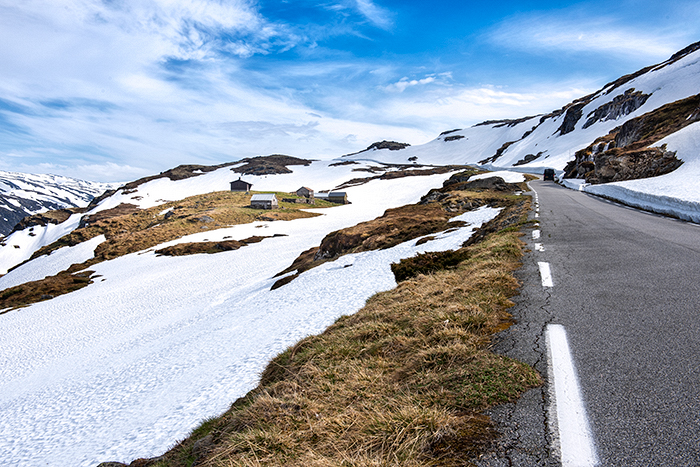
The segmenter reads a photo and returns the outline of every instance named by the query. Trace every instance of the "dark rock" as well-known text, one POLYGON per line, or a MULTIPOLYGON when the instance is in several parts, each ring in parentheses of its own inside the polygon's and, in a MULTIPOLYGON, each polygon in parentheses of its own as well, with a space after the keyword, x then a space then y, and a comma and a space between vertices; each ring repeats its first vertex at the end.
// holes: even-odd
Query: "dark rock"
POLYGON ((445 137, 444 140, 445 142, 453 141, 465 138, 463 135, 455 135, 453 136, 445 137))
POLYGON ((439 191, 440 190, 433 189, 427 194, 422 197, 419 204, 426 204, 432 202, 440 202, 444 200, 453 196, 453 195, 439 191))
POLYGON ((616 149, 608 151, 595 158, 593 174, 588 173, 586 179, 591 183, 604 183, 645 178, 666 174, 678 168, 683 162, 676 158, 676 152, 669 151, 663 146, 634 151, 623 151, 616 149))
POLYGON ((580 102, 570 106, 567 110, 562 123, 558 130, 561 136, 571 132, 575 130, 575 126, 582 116, 583 112, 582 112, 587 102, 580 102))
POLYGON ((230 169, 234 172, 246 175, 267 175, 292 173, 288 166, 300 165, 305 166, 310 165, 312 161, 291 156, 279 154, 273 154, 273 155, 242 159, 239 163, 245 164, 230 169))
POLYGON ((640 91, 636 91, 632 88, 627 90, 624 94, 617 96, 610 102, 602 105, 588 115, 588 119, 583 126, 584 130, 597 122, 612 120, 625 116, 635 111, 647 101, 651 94, 644 94, 640 91))
POLYGON ((503 178, 495 176, 491 177, 474 180, 466 183, 461 189, 465 190, 474 191, 494 190, 497 191, 512 191, 516 189, 518 185, 506 183, 503 178))
POLYGON ((518 141, 511 141, 504 143, 496 152, 496 154, 483 160, 479 161, 479 164, 485 164, 494 162, 501 157, 504 153, 509 147, 517 142, 518 141))
POLYGON ((522 159, 513 164, 515 166, 523 165, 533 161, 539 158, 543 153, 544 152, 540 152, 536 155, 530 154, 527 155, 522 159))
POLYGON ((366 150, 367 151, 374 149, 379 150, 384 149, 388 149, 393 151, 405 149, 411 145, 407 143, 403 143, 392 141, 386 141, 376 142, 370 145, 366 150))

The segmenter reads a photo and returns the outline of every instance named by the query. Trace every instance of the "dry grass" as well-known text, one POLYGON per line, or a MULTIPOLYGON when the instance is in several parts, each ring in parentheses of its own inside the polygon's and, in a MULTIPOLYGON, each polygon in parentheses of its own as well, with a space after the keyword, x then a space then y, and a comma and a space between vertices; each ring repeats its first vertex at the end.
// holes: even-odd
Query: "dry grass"
MULTIPOLYGON (((165 242, 198 232, 261 220, 290 220, 298 218, 313 217, 318 215, 301 210, 309 206, 293 203, 280 203, 280 208, 273 210, 258 210, 249 207, 251 194, 231 192, 216 192, 187 198, 180 201, 166 203, 152 208, 141 210, 137 208, 117 210, 115 216, 105 216, 99 213, 86 227, 77 229, 54 243, 37 251, 32 258, 45 254, 66 245, 74 245, 99 235, 105 235, 107 240, 96 249, 96 258, 100 260, 108 260, 134 252, 144 250, 165 242), (169 209, 174 213, 169 217, 164 211, 169 209)), ((329 202, 318 201, 314 208, 334 206, 329 202)), ((280 192, 278 197, 295 197, 280 192)))
POLYGON ((447 183, 442 189, 430 191, 440 195, 437 202, 423 202, 386 210, 382 216, 372 220, 360 223, 354 226, 329 233, 322 241, 320 245, 304 252, 288 267, 276 275, 280 276, 296 271, 295 275, 287 276, 273 285, 274 290, 290 282, 301 273, 319 265, 326 261, 335 259, 345 254, 390 248, 406 241, 464 225, 462 221, 453 222, 449 220, 461 213, 486 205, 497 207, 504 207, 512 205, 519 199, 486 189, 479 191, 463 191, 465 183, 447 183))
MULTIPOLYGON (((0 309, 12 309, 45 300, 74 291, 89 284, 90 280, 74 274, 100 262, 153 247, 159 244, 191 234, 259 220, 288 220, 319 215, 301 210, 308 209, 309 205, 280 202, 280 208, 275 210, 258 210, 249 207, 251 194, 228 192, 216 192, 192 197, 143 210, 133 205, 124 204, 88 217, 86 226, 77 229, 53 243, 36 251, 29 261, 65 246, 73 246, 103 234, 107 240, 96 248, 94 259, 73 266, 68 270, 42 280, 26 283, 0 292, 0 309), (165 210, 172 210, 172 215, 166 214, 165 210)), ((216 253, 233 249, 234 244, 225 242, 205 242, 199 246, 190 244, 170 250, 162 254, 216 253)), ((318 200, 314 208, 335 206, 330 202, 318 200)), ((278 197, 293 198, 297 196, 278 192, 278 197)), ((236 247, 257 241, 251 237, 236 247)))
POLYGON ((541 383, 539 375, 526 365, 489 352, 488 347, 492 334, 508 327, 512 321, 507 311, 519 285, 511 273, 520 265, 522 245, 517 231, 507 229, 492 233, 481 242, 465 248, 464 259, 454 267, 405 280, 393 290, 375 295, 354 315, 342 318, 320 335, 306 338, 274 359, 264 371, 259 387, 234 403, 231 409, 220 417, 209 421, 159 459, 135 461, 132 465, 175 466, 197 465, 208 466, 465 466, 482 453, 497 434, 483 411, 492 405, 515 400, 520 393, 541 383))

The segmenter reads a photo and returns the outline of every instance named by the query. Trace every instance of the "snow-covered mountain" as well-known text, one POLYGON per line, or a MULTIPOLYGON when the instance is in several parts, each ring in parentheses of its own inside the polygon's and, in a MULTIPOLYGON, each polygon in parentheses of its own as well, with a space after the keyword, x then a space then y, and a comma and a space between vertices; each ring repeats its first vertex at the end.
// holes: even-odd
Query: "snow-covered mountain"
POLYGON ((73 207, 85 207, 95 197, 101 194, 106 190, 114 187, 114 184, 97 183, 61 176, 44 174, 40 175, 0 171, 0 235, 6 235, 10 233, 18 222, 27 216, 51 210, 55 210, 73 207))
MULTIPOLYGON (((82 213, 67 213, 55 223, 37 224, 15 232, 0 243, 0 275, 15 267, 0 279, 0 298, 12 287, 68 271, 68 279, 79 282, 89 273, 70 268, 103 256, 89 265, 93 284, 57 297, 47 293, 39 302, 0 315, 0 450, 9 465, 93 465, 98 461, 161 453, 207 417, 218 414, 255 385, 260 371, 271 357, 308 334, 320 332, 340 315, 354 313, 372 293, 396 286, 388 264, 418 251, 414 243, 386 250, 349 255, 306 272, 281 289, 271 290, 276 274, 289 266, 301 253, 315 247, 330 232, 378 217, 387 209, 411 203, 442 183, 458 168, 431 171, 433 166, 479 164, 499 171, 510 182, 522 181, 521 172, 541 172, 546 166, 581 178, 566 181, 569 185, 686 218, 700 220, 700 110, 694 100, 700 91, 700 44, 693 45, 664 62, 622 78, 547 115, 483 123, 470 128, 447 131, 425 145, 411 146, 395 143, 376 143, 366 150, 329 161, 301 161, 277 155, 256 166, 251 160, 211 167, 185 166, 131 183, 97 199, 82 213), (233 226, 219 220, 206 198, 187 198, 226 191, 240 175, 258 191, 292 192, 303 186, 319 191, 342 189, 353 204, 317 210, 318 217, 281 221, 265 216, 233 226), (139 235, 157 235, 167 223, 193 209, 198 214, 181 219, 197 231, 182 237, 156 241, 120 256, 103 255, 108 246, 139 241, 127 228, 139 228, 139 235), (178 244, 242 240, 261 235, 265 240, 232 251, 176 257, 157 255, 158 250, 178 244), (594 184, 606 177, 648 175, 654 166, 653 153, 676 168, 664 175, 594 184), (80 237, 91 224, 102 222, 104 234, 80 237), (29 260, 36 251, 60 239, 54 251, 29 260), (643 171, 636 170, 637 159, 646 164, 643 171), (416 176, 399 178, 414 170, 416 176)), ((13 181, 6 184, 38 198, 51 180, 13 181)), ((439 234, 435 248, 462 241, 463 229, 439 234)), ((481 212, 463 220, 477 225, 489 219, 481 212)), ((107 187, 102 186, 79 200, 83 204, 107 187)), ((56 198, 72 200, 67 193, 56 198)))
POLYGON ((428 144, 407 147, 374 145, 367 150, 344 157, 349 160, 367 160, 399 164, 479 164, 488 168, 541 173, 547 166, 580 180, 572 182, 580 189, 620 200, 632 205, 700 222, 700 192, 694 182, 700 177, 700 45, 696 42, 660 64, 651 66, 611 82, 595 93, 580 98, 549 114, 482 123, 469 128, 446 131, 428 144))

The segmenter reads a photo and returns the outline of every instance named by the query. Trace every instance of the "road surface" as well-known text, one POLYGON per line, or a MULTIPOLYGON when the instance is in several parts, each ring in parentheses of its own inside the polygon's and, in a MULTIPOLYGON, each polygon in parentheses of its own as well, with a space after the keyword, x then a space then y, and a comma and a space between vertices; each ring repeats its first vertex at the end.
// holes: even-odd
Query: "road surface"
POLYGON ((584 193, 563 188, 551 182, 530 182, 539 200, 539 226, 524 230, 529 251, 517 276, 524 283, 512 311, 518 323, 495 340, 495 350, 534 365, 548 381, 543 388, 529 392, 518 404, 496 408, 491 415, 505 434, 496 453, 484 459, 482 465, 505 465, 700 466, 700 267, 700 226, 628 208, 584 193), (556 412, 569 401, 558 401, 546 336, 554 328, 565 330, 590 438, 594 459, 583 454, 561 437, 561 430, 577 431, 579 422, 572 414, 556 412), (540 262, 548 265, 551 282, 545 282, 540 262), (539 238, 533 238, 533 230, 539 230, 539 238))

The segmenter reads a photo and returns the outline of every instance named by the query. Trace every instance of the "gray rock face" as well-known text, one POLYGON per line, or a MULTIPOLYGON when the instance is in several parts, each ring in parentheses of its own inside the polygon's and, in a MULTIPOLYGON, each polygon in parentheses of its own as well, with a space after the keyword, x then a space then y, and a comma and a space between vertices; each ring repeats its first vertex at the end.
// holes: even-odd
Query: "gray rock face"
POLYGON ((656 147, 635 151, 625 152, 613 149, 600 155, 595 158, 594 166, 595 174, 589 177, 589 183, 605 183, 651 177, 666 174, 678 168, 683 162, 676 158, 676 152, 666 150, 665 145, 660 148, 656 147))
POLYGON ((639 108, 647 101, 651 94, 644 94, 640 91, 636 91, 632 88, 627 90, 624 94, 617 96, 610 102, 600 106, 596 110, 589 114, 586 122, 583 127, 584 129, 589 127, 598 122, 613 120, 631 113, 635 111, 639 108))

